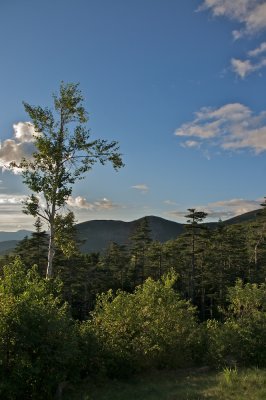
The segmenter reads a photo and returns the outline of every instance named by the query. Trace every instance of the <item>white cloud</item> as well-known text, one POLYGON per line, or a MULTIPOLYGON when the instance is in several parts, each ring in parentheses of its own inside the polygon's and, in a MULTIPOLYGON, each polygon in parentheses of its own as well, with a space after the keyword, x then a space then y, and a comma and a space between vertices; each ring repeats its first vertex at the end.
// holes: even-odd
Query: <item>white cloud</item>
MULTIPOLYGON (((14 139, 7 139, 3 141, 0 145, 0 168, 7 169, 12 161, 19 163, 23 157, 30 158, 32 154, 35 149, 34 142, 35 138, 34 137, 35 134, 33 125, 29 122, 20 122, 13 125, 13 129, 14 133, 13 135, 14 139)), ((17 168, 12 172, 19 172, 17 168)))
POLYGON ((246 60, 242 61, 243 60, 236 59, 232 58, 234 59, 231 59, 231 63, 233 71, 243 79, 248 74, 253 71, 254 71, 254 67, 251 63, 250 60, 246 60))
POLYGON ((249 33, 253 33, 257 32, 266 28, 266 5, 265 1, 255 1, 256 5, 255 6, 251 11, 247 13, 245 21, 246 25, 246 32, 249 33))
MULTIPOLYGON (((205 211, 208 215, 206 221, 217 220, 221 218, 222 220, 234 217, 254 210, 259 209, 263 199, 251 200, 242 199, 236 198, 237 199, 232 199, 213 202, 206 205, 201 205, 193 207, 198 211, 205 211)), ((178 210, 174 210, 169 213, 171 216, 184 219, 188 212, 189 211, 178 210)))
MULTIPOLYGON (((242 38, 243 36, 252 35, 261 32, 266 29, 266 0, 204 0, 198 10, 210 10, 214 17, 226 17, 241 24, 243 26, 238 30, 233 30, 232 33, 235 40, 242 38)), ((248 75, 253 72, 261 70, 262 68, 266 66, 266 58, 262 58, 254 63, 248 58, 257 57, 266 52, 266 44, 264 41, 255 49, 248 52, 247 59, 242 60, 235 58, 231 58, 231 66, 234 72, 243 79, 248 75)))
POLYGON ((261 69, 266 66, 266 58, 262 58, 259 62, 255 63, 251 63, 250 59, 245 60, 235 59, 234 58, 231 60, 231 64, 233 71, 243 79, 249 74, 253 72, 259 71, 261 69))
POLYGON ((28 229, 33 230, 33 225, 34 220, 31 216, 25 215, 22 211, 22 201, 26 200, 26 196, 18 194, 0 194, 0 231, 16 231, 20 229, 19 225, 23 226, 23 229, 28 229))
POLYGON ((265 0, 204 0, 202 4, 199 8, 199 10, 210 10, 215 17, 226 17, 241 23, 243 27, 239 30, 234 30, 233 35, 235 39, 238 39, 244 35, 250 35, 261 31, 266 28, 266 4, 265 0))
POLYGON ((67 201, 67 204, 71 207, 80 209, 84 209, 92 211, 97 211, 114 209, 115 208, 119 206, 115 204, 110 200, 106 198, 101 199, 101 200, 90 203, 83 197, 81 196, 73 197, 71 195, 67 201))
POLYGON ((249 58, 242 60, 234 58, 231 59, 231 66, 233 71, 239 76, 243 79, 249 74, 260 70, 266 66, 266 57, 260 57, 262 54, 266 52, 266 42, 263 42, 256 48, 248 52, 247 55, 249 58), (254 60, 255 57, 255 62, 254 60))
POLYGON ((143 193, 147 193, 149 189, 149 187, 145 184, 139 184, 131 186, 131 188, 141 191, 143 193))
POLYGON ((199 148, 200 146, 200 142, 193 140, 188 140, 186 141, 181 143, 181 146, 185 148, 199 148))
POLYGON ((99 201, 94 202, 95 207, 99 210, 108 210, 113 209, 118 207, 118 205, 114 203, 110 200, 106 198, 104 198, 99 201))
POLYGON ((248 56, 252 57, 256 57, 265 52, 266 52, 266 42, 264 42, 259 45, 261 46, 259 46, 253 50, 252 50, 248 52, 248 56))
POLYGON ((72 207, 78 208, 82 208, 92 210, 93 208, 93 204, 88 202, 87 201, 84 197, 81 196, 73 197, 71 195, 67 201, 67 204, 72 207))
MULTIPOLYGON (((205 107, 195 114, 195 119, 188 123, 185 123, 175 131, 175 136, 186 137, 193 137, 192 143, 197 138, 201 139, 201 146, 204 152, 204 144, 209 144, 210 146, 219 147, 225 150, 250 149, 256 154, 266 151, 266 112, 264 111, 257 115, 253 115, 252 111, 245 105, 238 103, 227 104, 219 108, 215 109, 205 107)), ((184 146, 183 141, 180 146, 184 146)))
POLYGON ((33 124, 29 122, 18 122, 17 124, 13 124, 14 136, 18 141, 23 143, 26 142, 32 142, 35 140, 36 132, 35 132, 33 124))
POLYGON ((216 218, 216 217, 224 219, 224 218, 228 218, 243 214, 260 208, 260 204, 262 203, 262 199, 252 200, 248 200, 240 198, 233 199, 225 200, 213 202, 208 204, 206 208, 205 208, 209 218, 216 218))
POLYGON ((175 206, 178 204, 174 201, 170 200, 166 200, 165 199, 164 204, 171 206, 175 206))
POLYGON ((15 205, 22 204, 22 203, 26 198, 26 196, 20 195, 16 195, 0 194, 0 205, 15 205))

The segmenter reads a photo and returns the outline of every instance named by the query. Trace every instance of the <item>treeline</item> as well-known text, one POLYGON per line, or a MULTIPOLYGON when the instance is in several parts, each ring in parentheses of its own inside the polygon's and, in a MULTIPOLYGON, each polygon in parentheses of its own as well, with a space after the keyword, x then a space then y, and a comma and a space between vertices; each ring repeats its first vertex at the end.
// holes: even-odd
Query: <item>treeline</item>
MULTIPOLYGON (((219 222, 215 229, 211 229, 203 223, 206 214, 190 208, 188 215, 188 222, 185 227, 185 232, 176 239, 163 243, 151 240, 151 233, 147 219, 143 218, 132 234, 129 246, 123 246, 112 242, 103 253, 81 254, 76 246, 76 251, 73 256, 67 258, 57 249, 54 262, 55 275, 60 277, 63 283, 63 291, 65 300, 70 304, 74 318, 81 320, 86 319, 89 312, 93 310, 97 294, 111 289, 115 290, 120 289, 132 293, 137 286, 141 284, 149 277, 156 280, 169 271, 174 270, 178 277, 175 288, 183 299, 191 300, 198 310, 201 321, 211 318, 223 319, 223 315, 220 310, 227 305, 227 290, 240 278, 245 283, 265 283, 266 269, 266 207, 262 207, 252 222, 230 225, 219 222)), ((14 254, 1 261, 2 265, 12 261, 12 257, 19 255, 24 264, 29 266, 37 264, 40 275, 46 276, 48 236, 42 229, 41 222, 37 219, 35 226, 36 230, 30 238, 26 238, 19 243, 14 254)))
POLYGON ((3 269, 0 284, 0 397, 7 400, 68 398, 66 392, 88 377, 105 376, 112 378, 125 378, 149 368, 179 368, 203 365, 207 365, 216 367, 237 365, 266 367, 266 284, 244 284, 240 279, 227 292, 228 305, 223 311, 225 321, 219 322, 215 318, 199 324, 196 307, 189 301, 184 300, 174 288, 178 278, 175 272, 171 271, 159 280, 148 279, 131 293, 119 290, 115 294, 112 290, 98 295, 95 307, 86 320, 80 321, 73 319, 70 308, 63 298, 63 286, 59 279, 48 280, 41 277, 35 267, 29 269, 17 258, 13 263, 6 265, 3 269))
POLYGON ((266 287, 265 283, 266 261, 266 215, 264 206, 253 222, 227 226, 220 222, 216 229, 210 230, 202 223, 206 215, 193 209, 189 210, 185 233, 176 239, 163 244, 152 241, 147 219, 143 219, 132 235, 130 246, 126 247, 112 242, 103 254, 80 254, 77 246, 75 254, 67 258, 58 247, 54 261, 55 278, 45 279, 49 236, 43 231, 39 218, 35 222, 36 232, 20 241, 14 253, 1 260, 0 299, 0 397, 7 399, 51 399, 61 394, 65 386, 91 376, 125 377, 148 368, 179 368, 197 365, 212 365, 216 367, 239 365, 266 366, 266 287))

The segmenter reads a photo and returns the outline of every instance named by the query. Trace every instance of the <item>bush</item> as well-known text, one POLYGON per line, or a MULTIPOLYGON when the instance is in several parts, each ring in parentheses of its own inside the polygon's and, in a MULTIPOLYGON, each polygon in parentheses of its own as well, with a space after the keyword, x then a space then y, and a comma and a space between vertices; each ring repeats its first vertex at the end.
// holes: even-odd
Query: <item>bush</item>
POLYGON ((117 376, 120 372, 129 373, 138 369, 152 366, 159 367, 167 366, 176 367, 185 366, 193 362, 193 355, 200 340, 195 315, 195 308, 188 302, 180 299, 179 295, 174 291, 173 287, 176 277, 172 272, 161 280, 156 282, 150 278, 142 285, 136 288, 133 295, 119 290, 115 296, 112 291, 98 296, 96 307, 92 315, 92 320, 86 323, 87 329, 96 335, 105 359, 104 363, 109 374, 117 376))
POLYGON ((1 376, 0 397, 6 399, 48 399, 52 398, 60 382, 73 378, 78 365, 77 328, 70 318, 66 305, 62 304, 59 296, 60 286, 57 282, 44 280, 37 274, 35 267, 27 271, 18 258, 14 263, 4 267, 3 276, 0 281, 0 372, 1 376))
POLYGON ((225 311, 226 319, 224 324, 220 324, 216 321, 208 321, 207 324, 208 348, 209 348, 208 355, 210 361, 218 366, 231 364, 250 365, 264 367, 266 366, 266 343, 265 339, 266 335, 266 285, 248 284, 244 285, 241 280, 237 280, 236 285, 228 290, 228 295, 229 305, 227 311, 225 311))

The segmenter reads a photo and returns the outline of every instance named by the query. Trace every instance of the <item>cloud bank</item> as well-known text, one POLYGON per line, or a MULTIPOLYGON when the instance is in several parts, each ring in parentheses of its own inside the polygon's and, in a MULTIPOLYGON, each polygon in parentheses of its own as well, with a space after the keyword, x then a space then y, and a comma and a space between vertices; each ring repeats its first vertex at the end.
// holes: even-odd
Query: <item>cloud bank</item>
POLYGON ((106 198, 101 199, 101 200, 90 203, 83 197, 81 196, 73 197, 71 195, 67 201, 68 206, 78 209, 85 209, 91 211, 95 211, 110 210, 115 208, 119 206, 110 200, 106 198))
POLYGON ((213 16, 218 17, 226 17, 236 21, 242 25, 241 28, 232 32, 234 38, 238 39, 246 35, 252 35, 259 32, 263 31, 266 27, 266 4, 265 0, 204 0, 202 4, 199 8, 199 10, 209 10, 213 16))
MULTIPOLYGON (((238 198, 232 199, 213 202, 209 203, 206 205, 200 205, 193 207, 197 210, 206 212, 208 215, 207 220, 217 220, 221 218, 223 220, 231 218, 254 210, 259 209, 263 199, 249 200, 238 198)), ((188 213, 188 211, 179 210, 175 210, 168 213, 173 217, 180 218, 184 218, 188 213)))
POLYGON ((23 225, 23 229, 28 229, 33 230, 33 217, 29 216, 22 213, 22 203, 26 198, 28 196, 16 194, 4 194, 0 194, 0 212, 1 230, 6 231, 16 231, 22 227, 23 225))
POLYGON ((175 131, 175 135, 179 137, 191 137, 192 139, 187 141, 181 142, 181 146, 186 147, 198 147, 207 144, 213 147, 218 147, 224 150, 233 150, 246 149, 251 150, 256 154, 266 151, 266 110, 255 116, 250 108, 240 103, 227 104, 219 108, 215 109, 207 107, 202 108, 199 112, 195 113, 195 117, 191 122, 185 123, 175 131), (192 141, 193 146, 189 145, 192 141))
MULTIPOLYGON (((34 143, 35 139, 35 133, 33 124, 29 122, 19 122, 13 125, 13 138, 4 140, 0 145, 0 168, 5 169, 9 169, 9 164, 13 161, 19 163, 23 157, 30 158, 35 149, 34 143)), ((17 173, 19 172, 17 169, 13 171, 17 173)))

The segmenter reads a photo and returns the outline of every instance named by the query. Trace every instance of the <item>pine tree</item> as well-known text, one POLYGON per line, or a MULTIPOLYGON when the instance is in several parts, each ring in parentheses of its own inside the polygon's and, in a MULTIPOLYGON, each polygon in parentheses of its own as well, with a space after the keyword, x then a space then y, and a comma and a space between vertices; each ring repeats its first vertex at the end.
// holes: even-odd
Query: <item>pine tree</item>
POLYGON ((45 276, 47 261, 47 252, 49 240, 49 236, 42 228, 42 224, 41 219, 37 217, 34 224, 35 230, 30 237, 27 236, 18 243, 14 251, 15 255, 19 255, 21 259, 29 268, 34 265, 37 265, 39 274, 40 273, 41 276, 45 276))
POLYGON ((105 268, 109 270, 112 275, 114 282, 117 282, 116 286, 124 290, 127 279, 127 275, 129 259, 129 256, 124 245, 120 245, 115 242, 111 242, 105 252, 103 256, 101 261, 105 268))
POLYGON ((131 258, 133 265, 133 274, 134 286, 139 283, 143 283, 145 279, 146 275, 146 266, 147 262, 146 257, 148 249, 152 241, 151 236, 151 232, 148 221, 147 217, 143 217, 138 223, 133 233, 130 238, 131 244, 131 258))
POLYGON ((196 209, 188 209, 189 213, 185 217, 189 219, 187 220, 188 224, 185 228, 186 230, 187 244, 189 249, 191 260, 190 283, 190 295, 192 302, 195 300, 195 286, 196 264, 196 258, 199 253, 203 251, 201 244, 201 241, 203 234, 204 227, 200 223, 207 217, 207 213, 200 211, 196 211, 196 209))

